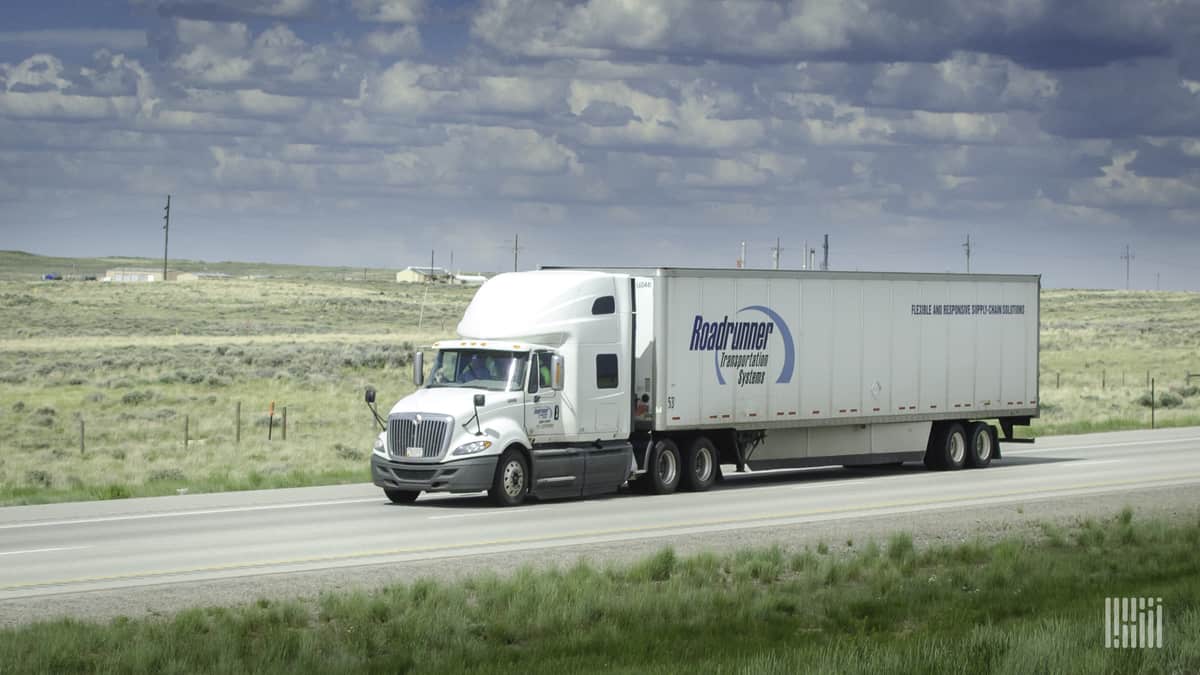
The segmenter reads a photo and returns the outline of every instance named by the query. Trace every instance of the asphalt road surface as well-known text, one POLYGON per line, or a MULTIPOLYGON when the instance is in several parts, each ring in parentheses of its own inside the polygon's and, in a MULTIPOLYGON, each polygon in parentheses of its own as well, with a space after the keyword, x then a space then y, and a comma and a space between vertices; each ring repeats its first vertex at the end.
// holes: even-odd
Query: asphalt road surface
POLYGON ((931 472, 916 464, 892 469, 825 469, 732 474, 710 492, 652 496, 624 494, 581 500, 533 503, 518 508, 496 509, 482 495, 424 496, 412 505, 394 506, 371 484, 0 508, 0 607, 40 599, 62 603, 95 591, 117 596, 213 581, 225 583, 291 575, 449 558, 484 560, 495 554, 534 556, 547 550, 620 548, 686 536, 692 541, 715 541, 749 531, 761 533, 850 519, 858 522, 976 508, 988 514, 987 505, 1022 504, 1089 497, 1119 508, 1124 497, 1175 486, 1190 500, 1200 484, 1200 427, 1041 439, 1036 445, 1004 444, 1004 458, 983 471, 931 472))

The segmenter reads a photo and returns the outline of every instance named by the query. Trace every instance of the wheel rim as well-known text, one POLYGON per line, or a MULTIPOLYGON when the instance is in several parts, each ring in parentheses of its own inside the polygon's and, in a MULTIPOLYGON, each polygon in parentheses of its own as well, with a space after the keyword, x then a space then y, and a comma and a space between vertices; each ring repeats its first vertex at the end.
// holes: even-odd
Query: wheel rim
POLYGON ((503 487, 507 496, 514 498, 520 495, 524 488, 524 470, 520 462, 514 459, 509 461, 504 468, 503 477, 503 487))
POLYGON ((677 473, 676 458, 674 453, 663 448, 658 452, 657 468, 657 472, 660 482, 664 485, 668 485, 674 482, 677 473))
POLYGON ((984 430, 977 437, 977 456, 979 460, 984 461, 989 460, 992 450, 992 443, 991 434, 984 430))
POLYGON ((703 483, 708 481, 712 473, 712 459, 711 452, 707 447, 703 447, 697 450, 695 461, 695 475, 698 481, 703 483))
POLYGON ((958 464, 963 462, 965 457, 965 440, 962 432, 955 432, 950 435, 949 443, 950 457, 954 464, 958 464))

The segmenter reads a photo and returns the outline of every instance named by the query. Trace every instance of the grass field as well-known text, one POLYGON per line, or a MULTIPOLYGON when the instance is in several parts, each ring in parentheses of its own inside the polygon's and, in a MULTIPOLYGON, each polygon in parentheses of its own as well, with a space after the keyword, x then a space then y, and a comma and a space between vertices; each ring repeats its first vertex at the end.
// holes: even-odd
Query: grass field
MULTIPOLYGON (((0 504, 39 502, 360 481, 368 480, 367 458, 374 428, 360 395, 367 384, 377 387, 385 406, 410 391, 409 364, 413 347, 451 336, 473 289, 396 284, 387 270, 368 271, 367 282, 343 269, 222 263, 174 263, 170 267, 264 275, 270 278, 143 284, 35 281, 43 271, 95 270, 121 265, 150 265, 155 261, 122 259, 70 260, 0 252, 0 504), (287 406, 289 432, 285 443, 277 426, 267 442, 268 405, 274 400, 278 418, 287 406), (238 402, 241 406, 241 441, 236 443, 238 402)), ((1158 425, 1200 425, 1200 378, 1184 387, 1185 372, 1200 372, 1200 294, 1093 291, 1045 291, 1043 298, 1041 418, 1029 431, 1036 435, 1149 426, 1145 373, 1150 369, 1158 381, 1158 425)))
POLYGON ((303 485, 366 480, 372 428, 361 391, 370 384, 392 401, 411 391, 409 364, 413 348, 451 334, 473 291, 468 288, 322 279, 310 269, 267 268, 274 278, 161 284, 0 281, 0 504, 170 494, 178 490, 203 491, 303 485), (268 408, 276 403, 275 427, 268 442, 268 408), (288 413, 287 441, 281 439, 283 407, 288 413), (241 402, 241 439, 238 443, 236 409, 241 402), (79 450, 81 419, 85 448, 79 450))
POLYGON ((1029 429, 1037 435, 1148 428, 1150 419, 1148 376, 1155 379, 1156 424, 1160 426, 1200 425, 1200 376, 1186 382, 1188 372, 1200 375, 1200 293, 1053 290, 1044 292, 1042 301, 1041 376, 1040 388, 1042 417, 1029 429))
POLYGON ((668 549, 629 567, 600 567, 582 562, 566 569, 479 576, 451 584, 422 580, 369 594, 328 595, 313 603, 260 601, 239 608, 193 608, 168 619, 118 620, 105 624, 68 620, 0 631, 0 668, 23 673, 120 672, 140 673, 457 672, 792 673, 1187 673, 1200 671, 1200 515, 1195 509, 1177 521, 1139 521, 1128 508, 1110 520, 1084 520, 1069 528, 1044 525, 1041 541, 1010 540, 917 550, 904 532, 880 545, 869 541, 853 553, 831 555, 823 544, 815 550, 768 549, 680 558, 668 549), (1162 597, 1164 637, 1162 649, 1105 649, 1103 616, 1105 596, 1162 597))

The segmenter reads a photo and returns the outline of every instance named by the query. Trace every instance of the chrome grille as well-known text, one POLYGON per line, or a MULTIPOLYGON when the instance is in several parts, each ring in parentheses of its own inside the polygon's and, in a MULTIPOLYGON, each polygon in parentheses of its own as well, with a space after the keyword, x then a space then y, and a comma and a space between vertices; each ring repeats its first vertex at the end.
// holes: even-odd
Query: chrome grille
POLYGON ((420 458, 437 458, 443 453, 448 437, 450 418, 441 416, 407 414, 391 416, 388 421, 388 451, 393 458, 416 458, 408 454, 408 448, 421 448, 420 458))

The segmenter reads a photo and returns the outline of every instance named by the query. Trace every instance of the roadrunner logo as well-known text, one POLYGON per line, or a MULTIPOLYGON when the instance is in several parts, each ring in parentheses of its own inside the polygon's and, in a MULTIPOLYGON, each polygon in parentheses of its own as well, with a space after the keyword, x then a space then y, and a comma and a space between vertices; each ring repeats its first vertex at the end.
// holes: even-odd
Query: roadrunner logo
POLYGON ((723 368, 737 369, 737 386, 766 383, 770 354, 766 351, 772 336, 778 334, 784 345, 784 362, 775 383, 790 383, 794 369, 794 344, 791 333, 783 319, 774 311, 764 306, 752 305, 738 310, 737 315, 747 312, 761 313, 768 321, 745 320, 732 322, 727 315, 716 321, 706 321, 702 315, 695 315, 689 350, 694 351, 713 351, 717 381, 721 384, 726 384, 723 368))

